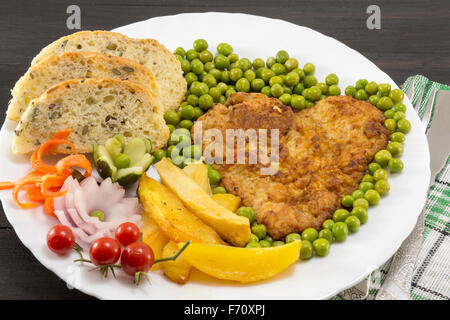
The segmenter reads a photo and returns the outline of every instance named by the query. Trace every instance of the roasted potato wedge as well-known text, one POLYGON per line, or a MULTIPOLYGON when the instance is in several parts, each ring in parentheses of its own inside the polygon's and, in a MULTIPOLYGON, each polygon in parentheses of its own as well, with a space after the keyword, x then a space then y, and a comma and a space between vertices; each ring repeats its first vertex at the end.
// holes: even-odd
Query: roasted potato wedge
MULTIPOLYGON (((148 211, 144 211, 142 215, 143 222, 142 233, 142 241, 151 247, 154 253, 156 259, 162 258, 162 251, 164 247, 169 241, 169 240, 152 218, 148 211)), ((157 270, 161 268, 160 264, 155 264, 152 268, 152 270, 157 270)))
POLYGON ((237 210, 240 206, 241 199, 238 197, 232 194, 226 193, 228 194, 214 194, 212 195, 212 199, 218 203, 220 205, 224 207, 232 212, 236 212, 237 210))
POLYGON ((208 169, 206 165, 202 163, 191 163, 186 166, 183 170, 186 174, 194 180, 206 193, 210 195, 212 194, 208 174, 208 169))
MULTIPOLYGON (((183 253, 184 256, 193 267, 215 278, 236 281, 244 283, 253 282, 267 279, 274 276, 298 260, 302 242, 298 240, 282 246, 267 248, 241 248, 226 246, 196 243, 192 243, 187 247, 183 253)), ((179 247, 184 245, 180 242, 179 247)))
MULTIPOLYGON (((172 261, 161 262, 162 267, 165 275, 171 280, 182 285, 188 281, 192 268, 192 266, 185 257, 181 254, 176 260, 172 261)), ((163 249, 162 254, 163 258, 169 257, 175 255, 179 250, 178 244, 170 240, 163 249)))
POLYGON ((164 184, 179 197, 186 207, 192 211, 196 215, 204 222, 216 230, 219 235, 225 240, 233 245, 243 247, 248 241, 251 234, 249 222, 247 218, 237 215, 220 205, 214 200, 182 170, 173 164, 168 159, 164 158, 154 165, 164 184))
POLYGON ((144 174, 139 181, 139 196, 145 212, 149 212, 151 217, 166 236, 169 239, 176 242, 184 242, 188 240, 205 243, 226 244, 214 229, 203 222, 194 214, 185 207, 180 199, 175 194, 162 184, 144 174))

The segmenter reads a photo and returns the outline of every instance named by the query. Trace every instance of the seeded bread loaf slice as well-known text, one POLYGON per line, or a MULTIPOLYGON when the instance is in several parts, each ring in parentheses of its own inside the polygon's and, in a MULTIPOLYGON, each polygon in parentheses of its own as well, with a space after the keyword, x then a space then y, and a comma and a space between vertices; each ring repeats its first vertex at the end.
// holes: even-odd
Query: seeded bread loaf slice
MULTIPOLYGON (((137 137, 145 137, 151 140, 154 148, 160 148, 166 144, 169 136, 169 129, 166 125, 156 97, 144 87, 132 81, 115 79, 72 79, 61 83, 49 89, 39 97, 31 101, 16 127, 11 150, 16 154, 25 154, 31 152, 58 131, 67 128, 72 130, 69 140, 74 144, 79 152, 84 153, 92 152, 92 143, 104 144, 106 140, 116 133, 122 133, 126 139, 137 137)), ((72 151, 64 146, 54 152, 56 153, 68 153, 72 151)))
POLYGON ((116 78, 124 80, 129 80, 138 83, 147 88, 153 93, 156 98, 159 98, 159 88, 156 80, 150 70, 133 60, 105 54, 90 52, 68 52, 58 55, 51 55, 38 63, 31 66, 27 72, 17 82, 12 91, 12 99, 9 105, 7 113, 8 119, 18 121, 31 100, 38 97, 49 88, 61 82, 72 79, 89 78, 116 78))
POLYGON ((119 56, 134 60, 147 67, 153 73, 157 80, 160 88, 162 105, 165 111, 178 108, 179 104, 183 101, 187 86, 183 74, 180 63, 171 52, 168 51, 164 46, 154 39, 136 39, 130 38, 122 34, 106 31, 81 31, 61 38, 55 41, 46 47, 33 59, 32 64, 38 63, 50 55, 65 52, 90 51, 119 56))

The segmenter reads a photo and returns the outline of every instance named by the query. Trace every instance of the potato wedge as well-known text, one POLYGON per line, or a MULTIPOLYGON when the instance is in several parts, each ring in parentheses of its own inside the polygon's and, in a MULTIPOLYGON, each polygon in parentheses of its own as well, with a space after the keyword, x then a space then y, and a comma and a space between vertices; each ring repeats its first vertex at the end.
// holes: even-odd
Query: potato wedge
POLYGON ((194 180, 206 193, 210 195, 212 194, 208 174, 208 169, 206 165, 202 163, 191 163, 186 166, 183 170, 186 174, 194 180))
MULTIPOLYGON (((182 253, 175 261, 171 261, 161 262, 162 267, 165 275, 171 280, 182 285, 188 281, 192 268, 192 266, 184 256, 182 253)), ((169 257, 174 255, 180 250, 176 242, 170 241, 164 246, 162 253, 163 258, 169 257)))
MULTIPOLYGON (((226 246, 195 243, 191 243, 185 250, 183 254, 192 266, 201 271, 215 278, 236 281, 244 283, 253 282, 271 278, 298 260, 302 242, 298 240, 282 246, 267 248, 241 248, 226 246)), ((177 244, 181 248, 183 243, 177 244)))
POLYGON ((238 197, 232 194, 226 193, 228 194, 214 194, 212 195, 212 199, 218 203, 220 205, 224 207, 232 212, 236 212, 237 210, 240 206, 241 199, 238 197))
MULTIPOLYGON (((155 259, 158 259, 162 257, 162 253, 164 246, 170 241, 151 217, 149 211, 144 211, 142 215, 143 224, 142 231, 142 241, 151 247, 154 253, 155 259)), ((160 264, 155 264, 152 268, 152 270, 157 270, 161 268, 160 264)))
POLYGON ((244 246, 248 241, 251 234, 249 222, 247 218, 237 215, 225 208, 221 206, 216 202, 182 170, 163 157, 155 166, 163 183, 179 197, 187 208, 195 214, 204 222, 216 230, 219 235, 225 240, 235 246, 244 246))
POLYGON ((150 178, 144 174, 139 181, 139 188, 138 190, 140 199, 145 211, 150 213, 151 217, 166 236, 169 239, 176 242, 184 242, 188 240, 205 243, 226 244, 213 228, 204 223, 194 214, 185 207, 180 199, 171 191, 166 187, 155 180, 150 178))

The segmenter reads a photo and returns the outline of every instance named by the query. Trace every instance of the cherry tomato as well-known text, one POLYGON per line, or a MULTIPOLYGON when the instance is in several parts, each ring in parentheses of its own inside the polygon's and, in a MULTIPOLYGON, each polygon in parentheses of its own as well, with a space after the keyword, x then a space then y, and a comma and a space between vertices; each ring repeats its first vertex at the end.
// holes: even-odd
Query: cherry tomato
POLYGON ((115 233, 115 238, 119 241, 121 245, 126 246, 138 240, 140 235, 140 231, 138 227, 133 223, 129 222, 125 222, 118 226, 115 233))
POLYGON ((74 235, 71 229, 64 225, 57 225, 52 227, 47 234, 47 245, 50 250, 57 254, 64 254, 72 250, 74 243, 74 235))
POLYGON ((98 266, 102 265, 113 264, 117 262, 120 256, 121 252, 121 248, 120 243, 116 240, 112 238, 104 237, 105 238, 100 238, 94 241, 91 246, 89 252, 91 261, 94 265, 98 266))
POLYGON ((136 272, 145 272, 149 271, 152 266, 154 262, 154 255, 153 251, 149 246, 142 242, 135 242, 125 247, 122 254, 121 259, 121 265, 124 272, 130 275, 134 276, 136 272))

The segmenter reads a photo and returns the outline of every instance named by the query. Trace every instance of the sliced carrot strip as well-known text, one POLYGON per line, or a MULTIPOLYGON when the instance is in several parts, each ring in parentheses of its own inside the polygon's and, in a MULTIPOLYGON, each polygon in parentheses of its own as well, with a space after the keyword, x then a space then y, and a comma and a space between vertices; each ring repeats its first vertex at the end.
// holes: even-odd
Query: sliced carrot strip
POLYGON ((67 138, 70 134, 71 133, 71 129, 67 128, 68 129, 64 129, 54 134, 50 139, 50 140, 59 139, 67 139, 67 138))
POLYGON ((90 163, 88 159, 83 155, 77 154, 73 155, 70 155, 58 161, 56 165, 56 170, 57 174, 62 175, 71 175, 72 171, 69 169, 72 167, 79 167, 85 169, 86 171, 84 175, 86 177, 90 176, 92 172, 92 168, 90 163))
POLYGON ((5 181, 4 182, 0 182, 0 190, 3 190, 10 189, 14 188, 15 184, 13 182, 5 181))
POLYGON ((44 175, 41 181, 41 185, 40 189, 42 194, 47 197, 58 197, 63 195, 68 192, 67 191, 67 190, 61 192, 57 191, 58 192, 51 191, 51 188, 56 188, 60 189, 64 183, 65 179, 66 181, 67 176, 49 175, 44 175))
POLYGON ((30 178, 25 178, 21 179, 18 181, 13 189, 13 197, 15 201, 21 208, 26 209, 33 208, 38 206, 38 204, 31 202, 21 202, 18 198, 19 191, 24 187, 28 185, 36 185, 36 184, 41 182, 41 179, 37 177, 28 177, 30 178))
POLYGON ((55 217, 57 216, 54 213, 54 204, 53 197, 49 197, 45 199, 44 206, 44 211, 48 214, 55 217))
POLYGON ((46 198, 41 192, 40 188, 36 186, 26 186, 25 189, 28 197, 31 201, 40 203, 44 203, 44 202, 46 198))
POLYGON ((32 156, 31 161, 31 166, 36 170, 47 173, 56 173, 56 167, 48 165, 42 160, 42 156, 50 152, 52 149, 61 144, 65 144, 71 147, 75 154, 77 152, 75 146, 70 142, 66 140, 60 139, 55 140, 50 140, 41 145, 38 149, 36 149, 32 156))

